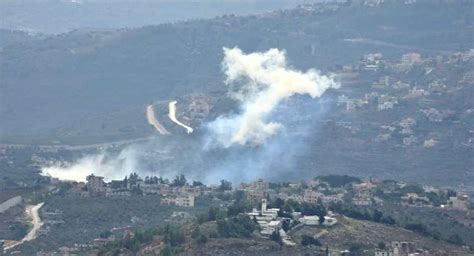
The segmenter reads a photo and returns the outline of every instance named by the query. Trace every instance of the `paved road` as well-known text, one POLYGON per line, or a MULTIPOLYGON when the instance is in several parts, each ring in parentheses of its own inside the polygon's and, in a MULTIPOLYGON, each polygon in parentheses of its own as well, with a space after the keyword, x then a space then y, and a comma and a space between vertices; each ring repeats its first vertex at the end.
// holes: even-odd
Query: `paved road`
POLYGON ((169 104, 169 112, 168 116, 173 122, 186 129, 187 133, 189 134, 193 132, 193 128, 190 127, 182 123, 178 120, 177 121, 176 114, 176 107, 177 101, 171 101, 169 104))

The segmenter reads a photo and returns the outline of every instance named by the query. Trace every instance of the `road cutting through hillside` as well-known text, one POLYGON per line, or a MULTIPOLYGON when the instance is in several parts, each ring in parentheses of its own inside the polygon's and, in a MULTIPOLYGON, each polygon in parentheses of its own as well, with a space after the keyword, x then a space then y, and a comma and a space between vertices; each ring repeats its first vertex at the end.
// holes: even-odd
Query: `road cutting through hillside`
POLYGON ((148 123, 154 127, 159 133, 163 135, 167 135, 171 133, 167 131, 166 128, 159 123, 155 116, 153 105, 148 105, 146 111, 146 115, 148 123))
POLYGON ((189 134, 193 132, 193 128, 190 127, 182 123, 178 120, 177 121, 176 114, 176 107, 177 101, 171 101, 169 104, 169 112, 168 116, 170 119, 172 121, 178 125, 186 129, 187 133, 189 134))
POLYGON ((44 202, 36 205, 29 205, 27 206, 25 211, 27 216, 32 219, 31 220, 32 228, 25 236, 21 241, 12 241, 8 244, 6 245, 5 250, 10 250, 19 245, 23 244, 24 242, 31 241, 35 239, 36 239, 39 230, 43 224, 39 215, 39 210, 44 204, 44 202))

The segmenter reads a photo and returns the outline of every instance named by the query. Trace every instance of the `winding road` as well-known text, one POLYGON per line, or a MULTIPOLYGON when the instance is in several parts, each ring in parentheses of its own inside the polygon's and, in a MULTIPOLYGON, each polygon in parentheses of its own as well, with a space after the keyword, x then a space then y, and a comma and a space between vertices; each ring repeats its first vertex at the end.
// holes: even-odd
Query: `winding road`
POLYGON ((186 129, 187 133, 189 134, 193 132, 193 128, 190 127, 182 123, 178 120, 177 121, 176 114, 176 107, 177 101, 171 101, 169 104, 169 112, 168 116, 171 120, 172 121, 178 125, 186 129))
POLYGON ((29 218, 31 218, 32 229, 29 231, 21 241, 12 241, 11 243, 7 244, 4 250, 9 250, 25 242, 30 241, 36 239, 38 231, 41 227, 43 224, 40 217, 39 216, 39 210, 44 204, 44 202, 36 205, 28 205, 26 208, 26 213, 29 218))

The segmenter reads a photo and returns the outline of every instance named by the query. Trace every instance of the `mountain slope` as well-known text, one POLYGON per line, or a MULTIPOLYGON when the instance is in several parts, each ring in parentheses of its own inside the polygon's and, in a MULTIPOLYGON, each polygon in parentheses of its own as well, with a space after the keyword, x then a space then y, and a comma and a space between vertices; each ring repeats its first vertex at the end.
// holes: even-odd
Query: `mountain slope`
POLYGON ((310 10, 303 8, 260 16, 236 17, 230 16, 214 19, 146 27, 138 29, 105 31, 79 30, 42 39, 33 38, 28 42, 7 45, 1 52, 2 107, 0 116, 2 120, 2 141, 32 141, 32 135, 39 142, 51 142, 51 137, 66 142, 76 141, 84 136, 100 137, 110 135, 109 138, 142 136, 150 132, 143 116, 144 109, 150 101, 168 99, 195 91, 225 91, 220 70, 220 62, 223 56, 222 47, 238 46, 247 51, 265 50, 274 47, 286 49, 292 65, 301 69, 316 68, 327 70, 337 64, 351 63, 368 52, 381 51, 387 56, 395 56, 410 50, 432 53, 450 51, 473 47, 472 33, 472 2, 458 1, 454 3, 421 3, 410 5, 388 3, 380 7, 322 5, 310 10), (350 38, 367 38, 369 43, 355 43, 344 40, 350 38), (112 125, 109 120, 121 118, 121 126, 112 125), (132 131, 123 133, 117 129, 132 131), (62 134, 62 130, 68 130, 68 134, 62 134))

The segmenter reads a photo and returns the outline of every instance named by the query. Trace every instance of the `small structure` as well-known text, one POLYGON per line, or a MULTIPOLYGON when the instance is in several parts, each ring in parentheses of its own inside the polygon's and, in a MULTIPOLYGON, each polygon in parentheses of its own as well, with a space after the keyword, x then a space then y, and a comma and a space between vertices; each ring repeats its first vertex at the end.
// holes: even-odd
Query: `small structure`
POLYGON ((352 203, 357 206, 371 206, 373 203, 369 195, 368 195, 364 193, 359 193, 352 199, 352 203))
POLYGON ((42 213, 42 218, 44 223, 47 224, 53 225, 56 224, 63 224, 64 222, 63 216, 63 212, 57 209, 53 211, 46 211, 42 213))
POLYGON ((416 248, 415 243, 411 242, 407 242, 393 241, 392 244, 393 256, 407 256, 411 254, 416 252, 416 248))
POLYGON ((336 222, 338 222, 336 218, 328 216, 325 216, 325 221, 323 223, 324 226, 332 226, 336 224, 338 223, 336 222))
POLYGON ((265 236, 269 236, 273 234, 275 232, 279 232, 279 231, 281 227, 281 221, 279 220, 274 220, 272 221, 271 221, 262 226, 261 225, 262 229, 260 232, 261 235, 265 236))
POLYGON ((74 182, 72 183, 72 187, 69 191, 70 194, 79 196, 84 197, 90 196, 89 191, 88 193, 86 183, 82 182, 74 182))
POLYGON ((93 240, 93 245, 96 247, 100 247, 105 245, 111 242, 115 241, 115 237, 113 236, 111 236, 107 238, 97 238, 93 240))
POLYGON ((423 63, 421 56, 419 53, 408 53, 401 56, 401 64, 404 65, 409 66, 418 65, 423 63))
POLYGON ((424 196, 420 196, 416 193, 407 193, 406 195, 401 197, 402 203, 413 205, 422 206, 431 204, 430 203, 430 199, 424 196))
MULTIPOLYGON (((316 226, 321 225, 320 222, 319 217, 317 216, 304 216, 298 220, 304 225, 309 226, 316 226)), ((325 216, 322 225, 327 226, 332 226, 336 224, 338 222, 336 218, 328 216, 325 216)))
POLYGON ((281 227, 281 220, 277 220, 278 212, 281 210, 277 208, 273 208, 267 209, 267 200, 262 198, 261 203, 261 209, 259 210, 258 211, 255 207, 251 212, 247 213, 248 216, 255 219, 259 225, 261 229, 261 234, 265 236, 270 236, 274 231, 278 231, 279 227, 281 227))
POLYGON ((298 220, 304 225, 311 226, 316 226, 320 225, 319 221, 319 217, 317 216, 304 216, 298 220))
POLYGON ((183 196, 178 196, 172 197, 174 196, 166 197, 161 199, 161 204, 164 205, 175 205, 179 207, 194 207, 195 203, 195 197, 191 195, 181 195, 183 196))
POLYGON ((107 188, 105 192, 105 196, 109 197, 112 196, 131 196, 131 191, 125 188, 123 189, 117 189, 107 188))
POLYGON ((174 211, 170 217, 170 218, 165 221, 172 223, 173 224, 178 224, 180 225, 185 223, 190 222, 196 218, 188 212, 181 212, 174 211))
POLYGON ((450 197, 448 201, 448 206, 454 209, 465 211, 467 211, 469 207, 469 196, 466 194, 462 193, 458 193, 458 195, 453 197, 450 197))
POLYGON ((385 250, 376 249, 374 255, 375 256, 392 256, 392 255, 389 251, 385 250))

